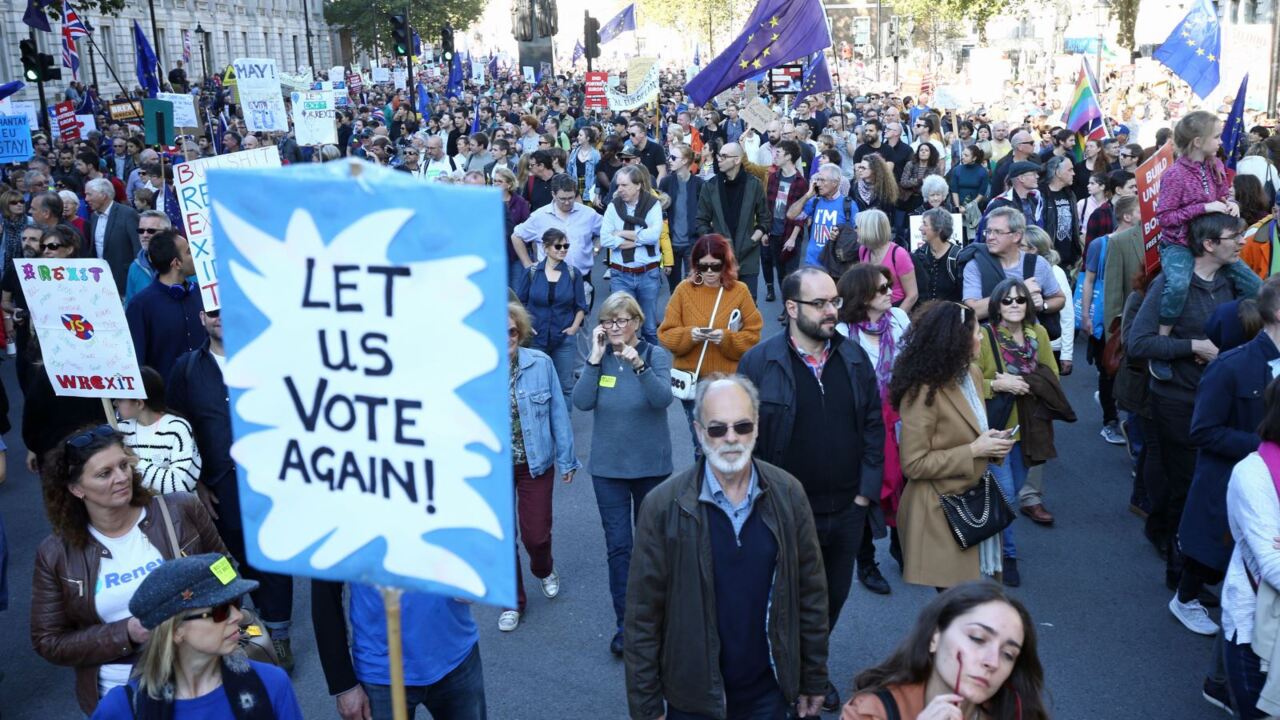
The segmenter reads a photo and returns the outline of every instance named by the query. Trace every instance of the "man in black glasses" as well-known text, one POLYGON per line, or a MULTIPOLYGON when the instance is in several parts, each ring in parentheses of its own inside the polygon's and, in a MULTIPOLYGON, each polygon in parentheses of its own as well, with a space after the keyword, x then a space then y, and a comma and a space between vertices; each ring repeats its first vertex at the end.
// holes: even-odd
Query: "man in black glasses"
POLYGON ((1035 143, 1030 133, 1024 130, 1020 130, 1012 136, 1010 141, 1011 151, 998 161, 992 175, 991 189, 990 194, 994 196, 1002 194, 1008 189, 1010 182, 1015 175, 1010 172, 1015 163, 1030 163, 1035 155, 1035 143))
POLYGON ((139 215, 138 231, 141 248, 129 267, 124 300, 126 307, 133 298, 153 281, 156 275, 156 271, 151 264, 147 252, 151 238, 161 231, 173 229, 171 221, 164 212, 157 210, 146 210, 139 215))
POLYGON ((696 432, 706 460, 656 486, 640 509, 629 573, 624 652, 629 709, 632 717, 767 717, 816 716, 829 686, 826 664, 828 643, 827 590, 813 517, 802 485, 785 470, 751 456, 758 437, 760 395, 750 381, 740 376, 712 375, 699 384, 694 411, 696 432), (704 577, 704 557, 710 557, 710 578, 704 577))
MULTIPOLYGON (((787 276, 781 285, 788 331, 773 335, 744 354, 738 369, 760 389, 761 409, 755 457, 781 467, 799 479, 811 506, 826 575, 828 624, 834 628, 853 581, 855 562, 869 522, 875 536, 885 535, 884 519, 878 508, 883 474, 884 434, 880 397, 874 369, 862 349, 835 330, 842 300, 830 275, 816 267, 806 266, 787 276)), ((873 552, 859 563, 859 579, 875 593, 889 593, 889 586, 874 564, 874 547, 868 543, 873 552)), ((828 687, 823 708, 831 713, 839 709, 839 697, 834 687, 828 687)))
POLYGON ((627 126, 628 144, 631 149, 650 173, 651 183, 656 186, 666 176, 668 169, 666 157, 660 144, 649 141, 645 127, 640 121, 633 121, 627 126))

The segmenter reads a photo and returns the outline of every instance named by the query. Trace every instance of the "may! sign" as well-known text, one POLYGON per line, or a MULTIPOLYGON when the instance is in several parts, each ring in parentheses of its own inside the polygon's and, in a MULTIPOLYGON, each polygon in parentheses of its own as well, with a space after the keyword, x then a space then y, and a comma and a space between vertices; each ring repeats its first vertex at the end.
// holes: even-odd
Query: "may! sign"
POLYGON ((209 174, 227 353, 225 376, 230 394, 247 554, 254 567, 281 573, 401 587, 509 605, 516 599, 506 336, 506 258, 500 194, 487 188, 422 185, 407 175, 350 161, 266 171, 213 171, 209 174))
POLYGON ((197 282, 201 290, 203 307, 207 312, 220 308, 217 276, 214 264, 214 242, 209 228, 210 210, 210 198, 205 171, 212 168, 281 167, 279 152, 273 145, 272 146, 194 160, 174 166, 174 184, 196 271, 197 282))
POLYGON ((43 353, 45 367, 56 395, 98 398, 146 398, 136 356, 116 284, 107 263, 100 259, 15 259, 14 264, 43 353))
POLYGON ((233 63, 237 86, 246 124, 249 130, 255 132, 288 131, 288 122, 283 101, 281 86, 274 59, 258 58, 238 58, 233 63))

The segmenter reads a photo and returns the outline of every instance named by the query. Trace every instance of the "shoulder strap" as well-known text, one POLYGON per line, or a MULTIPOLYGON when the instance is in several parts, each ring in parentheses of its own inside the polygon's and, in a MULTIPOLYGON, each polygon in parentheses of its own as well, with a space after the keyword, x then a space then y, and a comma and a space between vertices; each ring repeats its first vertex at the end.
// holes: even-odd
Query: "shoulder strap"
POLYGON ((880 701, 884 708, 886 715, 886 720, 901 720, 901 714, 895 699, 890 690, 885 688, 876 691, 875 695, 880 701))
MULTIPOLYGON (((708 347, 709 340, 704 340, 697 365, 694 372, 694 378, 695 382, 700 376, 701 368, 703 364, 708 347)), ((708 327, 713 327, 718 308, 724 292, 724 286, 722 285, 719 290, 713 308, 710 321, 708 323, 708 327)))
POLYGON ((176 559, 182 556, 181 548, 172 521, 168 506, 167 500, 164 494, 156 497, 161 516, 172 551, 172 559, 176 559))
POLYGON ((1027 278, 1034 277, 1035 268, 1038 256, 1028 252, 1024 252, 1023 257, 1023 281, 1025 282, 1027 278))
POLYGON ((852 224, 853 220, 853 200, 851 194, 846 194, 843 199, 843 207, 846 224, 852 224))
POLYGON ((985 333, 992 350, 997 373, 1003 372, 1004 370, 999 347, 995 336, 996 330, 991 324, 985 325, 985 333))

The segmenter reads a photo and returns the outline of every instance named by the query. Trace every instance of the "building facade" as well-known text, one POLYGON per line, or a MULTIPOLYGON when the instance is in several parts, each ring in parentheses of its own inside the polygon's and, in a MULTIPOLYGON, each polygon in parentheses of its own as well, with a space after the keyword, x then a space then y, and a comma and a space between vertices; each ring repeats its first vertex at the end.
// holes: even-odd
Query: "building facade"
MULTIPOLYGON (((115 78, 130 91, 138 85, 134 60, 133 21, 137 20, 158 54, 164 83, 169 70, 184 58, 184 29, 190 36, 190 62, 184 62, 190 82, 202 80, 205 70, 218 74, 236 57, 274 57, 281 72, 292 73, 308 65, 308 24, 315 67, 322 70, 331 67, 336 40, 323 19, 322 0, 153 0, 157 37, 152 37, 150 6, 141 0, 127 0, 126 7, 115 17, 72 4, 93 31, 92 45, 84 38, 77 41, 80 62, 79 81, 97 85, 103 96, 114 96, 120 89, 115 78), (310 14, 304 21, 304 8, 310 14)), ((22 22, 27 0, 0 0, 0 78, 15 79, 23 76, 18 42, 28 36, 29 27, 22 22)), ((51 19, 52 33, 36 32, 38 47, 55 58, 55 64, 61 67, 60 22, 51 19)), ((71 79, 70 69, 62 67, 63 80, 50 82, 45 93, 51 98, 59 95, 71 79)), ((35 100, 36 87, 28 85, 17 99, 35 100)))

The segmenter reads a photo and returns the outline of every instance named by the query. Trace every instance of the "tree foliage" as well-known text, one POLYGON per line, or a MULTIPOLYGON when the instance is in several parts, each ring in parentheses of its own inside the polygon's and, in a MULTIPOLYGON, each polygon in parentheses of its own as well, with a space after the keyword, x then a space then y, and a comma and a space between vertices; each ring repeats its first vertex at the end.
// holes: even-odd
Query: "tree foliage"
POLYGON ((1119 30, 1117 36, 1117 44, 1122 47, 1132 49, 1137 48, 1134 36, 1137 16, 1139 8, 1139 0, 1113 0, 1110 7, 1110 17, 1119 23, 1119 30))
POLYGON ((485 4, 484 0, 437 0, 429 4, 413 4, 383 0, 328 0, 324 5, 324 17, 332 28, 349 32, 354 46, 361 50, 372 51, 376 45, 385 48, 390 47, 392 28, 389 18, 390 14, 408 11, 410 24, 418 33, 424 43, 439 44, 439 30, 447 22, 460 32, 482 16, 485 4))
MULTIPOLYGON (((79 13, 82 20, 88 12, 96 12, 110 16, 116 16, 125 8, 125 0, 78 0, 73 5, 84 12, 79 13)), ((62 4, 58 2, 52 2, 42 9, 51 20, 51 26, 55 33, 61 29, 55 26, 61 19, 61 12, 62 4)), ((24 27, 23 33, 27 32, 24 27)))
MULTIPOLYGON (((715 37, 714 46, 721 51, 741 30, 745 17, 744 13, 754 9, 754 0, 702 0, 696 3, 683 2, 676 0, 639 0, 637 4, 637 16, 640 23, 656 25, 672 30, 671 36, 693 37, 696 42, 705 46, 710 37, 715 37)), ((602 24, 609 20, 611 16, 600 18, 602 24)))
POLYGON ((924 21, 934 18, 955 22, 972 22, 977 30, 980 42, 986 42, 986 25, 992 18, 1017 10, 1024 0, 895 0, 893 7, 895 14, 912 16, 919 21, 924 21))

